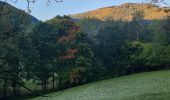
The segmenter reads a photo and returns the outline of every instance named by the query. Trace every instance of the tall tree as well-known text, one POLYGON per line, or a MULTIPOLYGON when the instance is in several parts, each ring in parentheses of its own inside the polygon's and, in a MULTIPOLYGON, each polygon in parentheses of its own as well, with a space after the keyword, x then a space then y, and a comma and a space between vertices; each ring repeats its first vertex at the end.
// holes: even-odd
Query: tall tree
MULTIPOLYGON (((140 34, 144 26, 144 19, 143 21, 144 16, 144 12, 139 10, 135 11, 132 15, 133 16, 132 21, 133 31, 131 32, 135 32, 131 34, 136 34, 135 35, 135 40, 138 41, 140 40, 140 34)), ((133 36, 134 35, 132 35, 132 36, 133 36)))
MULTIPOLYGON (((1 59, 0 57, 1 64, 0 62, 1 68, 0 76, 3 76, 0 78, 4 79, 4 84, 7 84, 6 82, 9 81, 13 84, 9 84, 12 85, 13 89, 15 95, 18 95, 18 93, 17 89, 19 89, 19 84, 23 82, 21 82, 21 78, 20 76, 22 72, 21 70, 22 68, 21 63, 23 62, 22 59, 22 55, 20 51, 20 47, 19 49, 18 44, 19 43, 18 39, 26 28, 27 24, 29 24, 29 20, 25 15, 23 12, 20 12, 16 10, 10 11, 13 9, 9 9, 5 7, 3 12, 2 13, 8 12, 12 12, 8 14, 4 14, 0 16, 0 47, 1 47, 0 51, 1 53, 0 55, 1 59)), ((4 88, 6 88, 7 85, 3 85, 5 86, 4 88)), ((5 91, 4 89, 4 93, 5 95, 5 91)))

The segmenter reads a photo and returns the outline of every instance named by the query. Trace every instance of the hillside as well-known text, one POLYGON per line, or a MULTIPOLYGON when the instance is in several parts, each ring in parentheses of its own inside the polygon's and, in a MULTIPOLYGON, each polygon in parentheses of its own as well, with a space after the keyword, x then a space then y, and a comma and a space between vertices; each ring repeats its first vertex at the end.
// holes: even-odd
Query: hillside
POLYGON ((7 15, 6 14, 10 15, 11 13, 14 14, 15 14, 15 16, 23 14, 27 16, 26 17, 30 18, 29 19, 32 23, 36 23, 40 21, 39 20, 33 16, 20 9, 17 8, 7 3, 5 3, 1 1, 0 2, 0 14, 2 12, 3 15, 7 15))
POLYGON ((78 19, 90 17, 91 18, 96 18, 102 20, 106 20, 104 19, 110 18, 114 20, 118 20, 121 19, 126 20, 130 20, 132 19, 132 15, 136 10, 140 10, 144 12, 145 16, 144 14, 144 18, 145 20, 162 19, 168 15, 166 14, 170 14, 170 9, 168 8, 162 8, 152 4, 143 4, 129 3, 125 3, 127 4, 123 4, 119 6, 114 6, 102 8, 96 10, 90 11, 83 13, 79 14, 71 15, 72 18, 76 18, 78 19))
POLYGON ((48 97, 38 97, 30 100, 169 100, 170 96, 170 71, 157 71, 155 72, 148 72, 131 75, 120 77, 102 81, 89 84, 73 88, 69 89, 59 92, 53 93, 46 95, 48 97))

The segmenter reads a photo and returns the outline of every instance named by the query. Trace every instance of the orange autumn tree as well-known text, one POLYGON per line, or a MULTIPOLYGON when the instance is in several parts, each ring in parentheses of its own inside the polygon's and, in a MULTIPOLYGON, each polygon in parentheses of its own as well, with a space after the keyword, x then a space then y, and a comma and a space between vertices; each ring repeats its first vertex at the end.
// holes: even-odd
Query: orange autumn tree
MULTIPOLYGON (((57 16, 53 19, 47 22, 53 26, 54 26, 54 30, 57 34, 56 41, 57 39, 57 43, 61 45, 59 49, 61 49, 60 52, 57 57, 60 64, 59 65, 59 69, 61 69, 59 73, 61 73, 59 76, 63 78, 59 81, 67 80, 67 82, 70 81, 70 83, 75 83, 71 81, 77 79, 74 79, 79 77, 73 77, 78 75, 80 77, 84 76, 83 73, 74 73, 75 69, 76 70, 78 69, 76 68, 85 69, 84 71, 90 68, 92 64, 91 65, 92 61, 93 53, 90 46, 88 44, 86 39, 86 35, 80 27, 76 24, 67 16, 61 17, 62 16, 57 16), (66 74, 62 75, 64 74, 62 73, 68 73, 66 74)), ((85 80, 85 79, 86 78, 82 79, 85 80)))

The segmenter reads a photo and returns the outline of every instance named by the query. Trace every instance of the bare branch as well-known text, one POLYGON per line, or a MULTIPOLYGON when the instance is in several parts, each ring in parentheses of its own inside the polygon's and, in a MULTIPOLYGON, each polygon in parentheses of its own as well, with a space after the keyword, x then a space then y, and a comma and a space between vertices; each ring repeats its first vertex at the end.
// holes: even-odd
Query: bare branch
POLYGON ((5 0, 1 6, 0 4, 0 16, 1 16, 6 3, 6 0, 5 0))
POLYGON ((153 3, 161 3, 167 5, 169 5, 164 1, 166 0, 150 0, 152 4, 153 3))
POLYGON ((22 87, 29 91, 33 93, 35 93, 40 96, 43 94, 40 94, 30 89, 21 83, 12 78, 0 76, 1 79, 12 80, 13 81, 22 87))
MULTIPOLYGON (((31 10, 30 5, 36 2, 38 0, 26 0, 27 4, 27 9, 28 13, 31 13, 31 10)), ((54 2, 59 3, 63 1, 61 0, 45 0, 49 3, 48 4, 52 2, 52 1, 56 1, 54 2)), ((14 0, 17 2, 19 0, 14 0)))

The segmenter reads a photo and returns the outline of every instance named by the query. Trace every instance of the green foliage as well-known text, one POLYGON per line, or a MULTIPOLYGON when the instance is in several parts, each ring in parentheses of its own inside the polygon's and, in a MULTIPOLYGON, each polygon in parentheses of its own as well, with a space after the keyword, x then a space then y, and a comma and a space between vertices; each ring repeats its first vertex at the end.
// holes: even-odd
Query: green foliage
POLYGON ((27 16, 23 13, 21 14, 16 11, 16 13, 11 13, 7 15, 0 16, 0 76, 3 80, 0 83, 1 89, 2 87, 4 98, 6 95, 6 91, 9 87, 13 87, 13 91, 16 95, 21 86, 24 86, 24 83, 30 82, 34 86, 41 87, 44 92, 51 88, 53 89, 62 90, 70 87, 88 82, 134 73, 140 72, 166 69, 170 68, 170 43, 169 17, 165 20, 143 21, 143 12, 138 11, 133 14, 133 20, 128 22, 120 20, 115 21, 110 19, 103 21, 91 18, 84 19, 77 23, 67 16, 57 16, 54 18, 45 22, 33 23, 29 20, 29 16, 27 16))
POLYGON ((95 33, 95 36, 91 37, 88 37, 89 44, 93 47, 95 60, 93 60, 94 65, 93 66, 93 73, 100 72, 102 72, 102 70, 107 70, 99 77, 105 77, 105 73, 107 73, 106 76, 116 76, 137 72, 155 70, 164 69, 168 68, 168 64, 163 65, 163 57, 165 57, 167 63, 169 60, 168 53, 164 54, 163 53, 164 50, 168 49, 167 42, 168 44, 169 36, 164 34, 169 32, 164 30, 168 30, 168 19, 164 21, 160 20, 156 20, 150 21, 143 20, 143 12, 141 11, 136 11, 133 15, 133 19, 131 22, 127 22, 119 20, 119 21, 108 20, 104 21, 100 21, 95 19, 87 18, 80 21, 80 24, 87 33, 88 36, 95 33), (165 45, 167 46, 162 46, 165 45))

